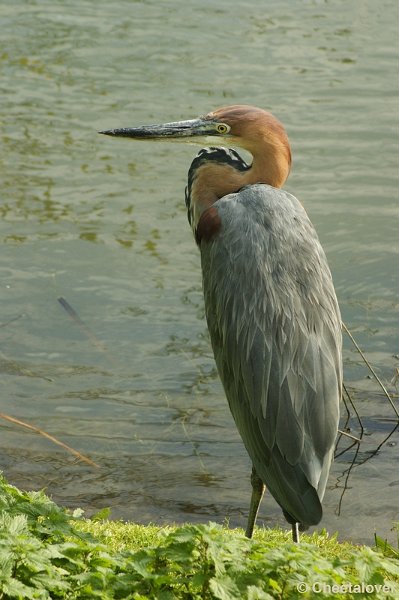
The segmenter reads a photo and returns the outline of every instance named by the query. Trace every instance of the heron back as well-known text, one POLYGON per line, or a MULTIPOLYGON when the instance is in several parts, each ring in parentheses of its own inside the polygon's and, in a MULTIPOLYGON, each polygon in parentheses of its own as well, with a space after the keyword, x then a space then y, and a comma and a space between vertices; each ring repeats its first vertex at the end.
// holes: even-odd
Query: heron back
POLYGON ((246 187, 215 202, 212 208, 217 211, 221 226, 213 238, 200 242, 206 315, 216 362, 233 417, 256 470, 286 514, 294 521, 307 525, 319 523, 322 515, 321 504, 325 489, 337 431, 342 377, 341 356, 341 325, 339 309, 327 261, 315 231, 302 206, 296 198, 284 191, 262 184, 246 187))

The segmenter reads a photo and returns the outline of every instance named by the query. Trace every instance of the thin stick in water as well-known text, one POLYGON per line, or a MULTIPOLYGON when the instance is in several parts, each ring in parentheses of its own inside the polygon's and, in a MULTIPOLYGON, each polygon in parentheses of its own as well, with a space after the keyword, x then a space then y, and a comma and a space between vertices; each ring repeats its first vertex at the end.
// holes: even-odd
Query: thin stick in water
POLYGON ((24 427, 41 435, 47 439, 60 446, 77 457, 80 460, 86 463, 91 466, 98 468, 99 465, 76 450, 72 448, 63 442, 39 428, 9 415, 3 414, 5 413, 0 413, 0 417, 8 421, 24 427))
POLYGON ((85 334, 90 340, 99 350, 104 351, 106 350, 105 344, 100 340, 97 337, 80 317, 74 309, 63 297, 59 297, 57 300, 65 310, 74 322, 83 330, 85 334))
POLYGON ((342 326, 354 345, 372 374, 380 386, 384 393, 388 399, 396 415, 399 420, 399 412, 394 404, 390 395, 386 388, 369 362, 360 348, 349 330, 345 324, 346 323, 342 323, 342 326))

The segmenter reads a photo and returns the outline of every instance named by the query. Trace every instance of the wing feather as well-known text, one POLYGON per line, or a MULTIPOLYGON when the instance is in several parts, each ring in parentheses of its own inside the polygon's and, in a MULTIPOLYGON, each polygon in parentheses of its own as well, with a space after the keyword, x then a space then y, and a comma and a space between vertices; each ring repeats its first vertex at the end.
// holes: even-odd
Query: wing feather
POLYGON ((321 519, 321 506, 337 431, 342 377, 341 366, 341 334, 340 315, 330 273, 325 256, 313 227, 298 200, 286 192, 263 185, 254 185, 215 202, 222 224, 219 234, 210 241, 201 243, 201 254, 206 315, 217 366, 235 422, 257 472, 283 509, 292 519, 305 524, 315 524, 321 519))

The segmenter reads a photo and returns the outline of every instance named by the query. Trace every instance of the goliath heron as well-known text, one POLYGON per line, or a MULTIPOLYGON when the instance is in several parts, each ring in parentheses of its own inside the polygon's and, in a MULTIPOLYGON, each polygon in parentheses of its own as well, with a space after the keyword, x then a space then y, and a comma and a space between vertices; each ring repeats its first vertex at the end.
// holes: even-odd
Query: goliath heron
POLYGON ((107 135, 149 140, 187 140, 216 139, 222 144, 242 147, 252 154, 253 160, 249 166, 233 149, 218 147, 203 148, 194 159, 189 170, 186 197, 188 216, 201 256, 206 316, 216 363, 234 420, 252 462, 252 492, 246 535, 251 538, 260 502, 266 486, 282 509, 285 517, 292 526, 293 541, 299 541, 299 531, 320 522, 322 515, 322 501, 332 460, 338 425, 342 374, 340 313, 327 260, 316 233, 301 203, 292 195, 281 189, 290 171, 291 159, 290 145, 282 124, 270 113, 252 106, 236 105, 220 108, 200 118, 163 124, 101 131, 107 135))

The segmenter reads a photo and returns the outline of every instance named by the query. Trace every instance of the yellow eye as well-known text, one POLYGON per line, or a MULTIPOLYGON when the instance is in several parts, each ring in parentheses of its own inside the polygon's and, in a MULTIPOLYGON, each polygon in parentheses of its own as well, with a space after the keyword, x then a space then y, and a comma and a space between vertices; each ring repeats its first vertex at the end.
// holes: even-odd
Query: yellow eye
POLYGON ((216 126, 216 130, 219 134, 223 134, 228 132, 230 128, 225 124, 221 123, 216 126))

